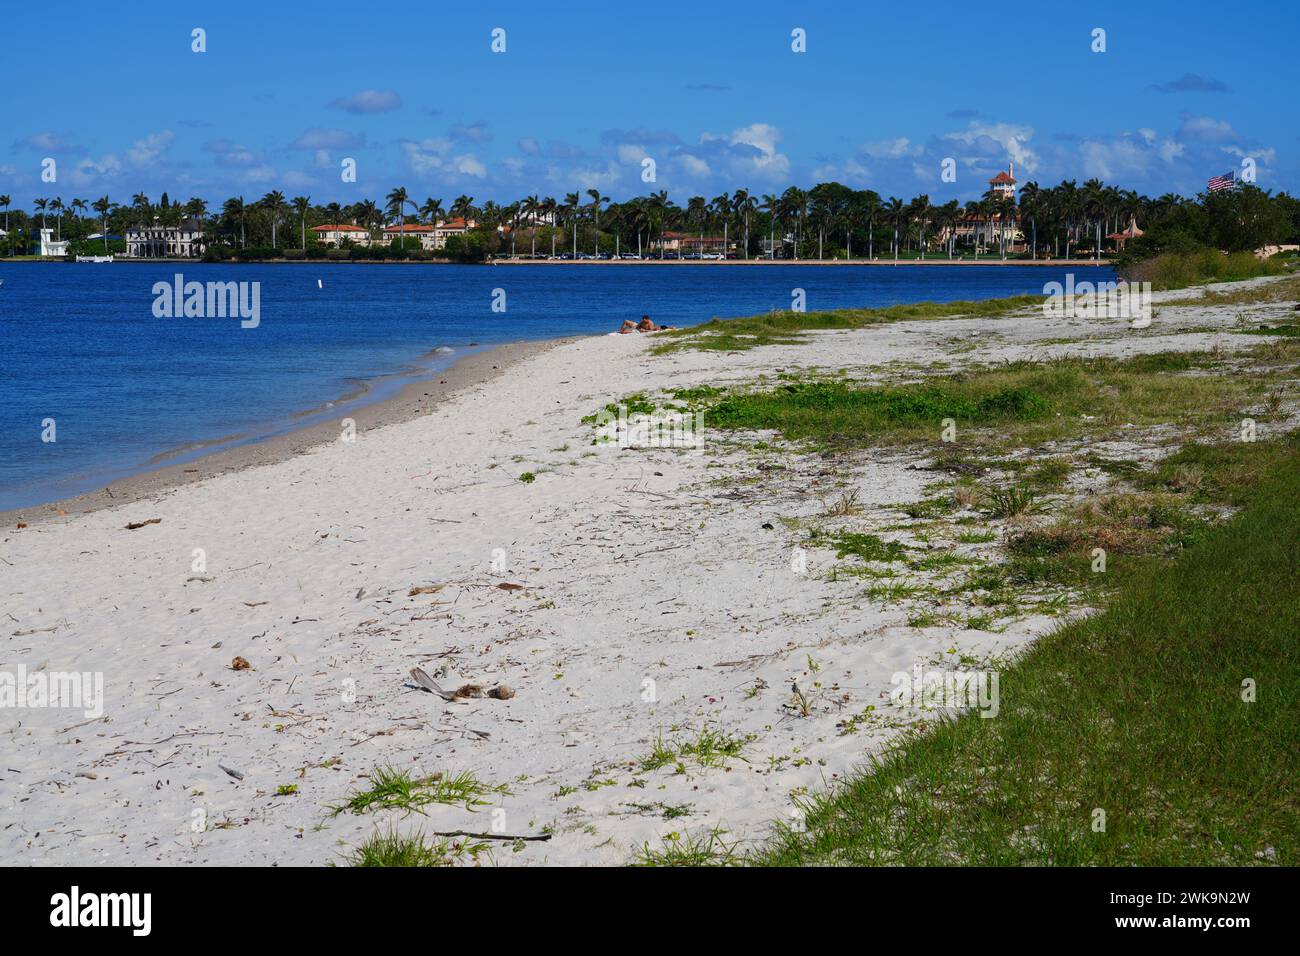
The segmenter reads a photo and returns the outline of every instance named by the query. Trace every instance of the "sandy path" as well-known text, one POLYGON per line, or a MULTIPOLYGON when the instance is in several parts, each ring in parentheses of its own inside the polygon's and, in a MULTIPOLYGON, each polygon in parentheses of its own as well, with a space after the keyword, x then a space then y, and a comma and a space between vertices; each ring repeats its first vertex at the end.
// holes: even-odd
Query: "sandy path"
POLYGON ((644 336, 586 338, 525 359, 494 381, 463 389, 428 416, 371 430, 286 460, 213 477, 139 502, 6 533, 1 541, 0 669, 103 672, 104 718, 60 708, 0 709, 0 852, 9 862, 324 864, 380 828, 488 831, 495 821, 511 834, 556 830, 552 841, 496 850, 496 863, 619 863, 660 834, 723 826, 733 839, 760 839, 802 788, 819 788, 848 772, 912 715, 887 711, 891 674, 958 652, 977 658, 1018 648, 1053 623, 1029 618, 1002 632, 906 627, 905 613, 820 576, 834 555, 810 552, 807 575, 791 570, 792 537, 776 519, 821 513, 831 480, 850 478, 873 522, 897 521, 878 508, 923 497, 930 475, 904 455, 877 458, 836 474, 820 458, 787 455, 756 496, 743 481, 755 474, 755 455, 712 434, 703 452, 595 449, 581 417, 632 392, 748 379, 794 366, 870 370, 891 362, 982 361, 1031 356, 1256 345, 1260 339, 1197 331, 1231 326, 1239 308, 1164 308, 1152 329, 1132 334, 1120 323, 1020 318, 915 322, 820 336, 803 346, 651 357, 644 336), (383 764, 473 773, 511 790, 476 812, 438 805, 425 817, 327 816, 325 810, 383 764), (657 738, 690 740, 707 726, 750 740, 727 767, 636 770, 657 738), (444 683, 510 684, 515 698, 451 704, 411 687, 405 674, 419 664, 444 683), (798 717, 789 705, 791 680, 812 692, 811 713, 798 717), (844 735, 836 726, 871 706, 878 714, 844 735), (443 590, 410 598, 409 588, 435 584, 443 590), (162 522, 128 532, 125 524, 155 518, 162 522), (231 670, 236 654, 253 669, 231 670))

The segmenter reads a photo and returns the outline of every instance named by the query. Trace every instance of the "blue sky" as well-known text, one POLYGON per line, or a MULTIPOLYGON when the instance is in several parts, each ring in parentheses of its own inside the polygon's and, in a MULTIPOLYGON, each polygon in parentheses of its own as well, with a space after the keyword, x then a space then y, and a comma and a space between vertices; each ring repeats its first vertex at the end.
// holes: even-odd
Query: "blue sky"
POLYGON ((0 189, 25 208, 35 196, 129 199, 137 191, 220 202, 232 194, 255 198, 274 188, 319 202, 379 199, 396 184, 418 197, 497 199, 598 188, 616 200, 664 188, 678 201, 742 187, 759 194, 830 179, 906 198, 928 191, 933 202, 978 197, 990 175, 1013 158, 1018 181, 1101 178, 1148 193, 1196 193, 1208 179, 1253 158, 1262 187, 1300 191, 1300 131, 1293 70, 1300 6, 1290 0, 1255 3, 808 3, 535 3, 358 2, 72 3, 12 5, 6 13, 6 93, 0 147, 0 189), (40 182, 41 160, 57 160, 58 184, 40 182), (340 162, 356 159, 357 183, 340 181, 340 162), (206 30, 207 53, 191 52, 191 30, 206 30), (490 51, 492 29, 505 29, 506 53, 490 51), (794 28, 806 30, 807 53, 790 50, 794 28), (642 158, 656 161, 656 183, 642 183, 642 158), (941 163, 956 160, 957 182, 941 182, 941 163), (1094 28, 1106 30, 1106 52, 1092 53, 1094 28))

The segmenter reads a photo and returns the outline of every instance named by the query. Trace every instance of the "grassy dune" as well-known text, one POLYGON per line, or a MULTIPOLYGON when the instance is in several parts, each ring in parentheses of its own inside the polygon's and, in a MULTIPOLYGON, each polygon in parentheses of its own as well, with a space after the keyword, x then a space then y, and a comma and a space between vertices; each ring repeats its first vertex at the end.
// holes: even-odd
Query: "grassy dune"
POLYGON ((1213 528, 1170 565, 1133 567, 1104 611, 1042 639, 1001 675, 1001 712, 990 720, 971 713, 901 742, 862 774, 808 808, 806 833, 784 832, 752 861, 759 864, 1200 865, 1295 864, 1300 845, 1300 755, 1295 732, 1300 717, 1300 443, 1294 434, 1280 443, 1188 446, 1168 468, 1198 467, 1207 492, 1226 486, 1246 510, 1213 528), (1254 702, 1244 700, 1246 682, 1254 682, 1254 702))
POLYGON ((764 345, 798 343, 806 331, 852 329, 893 322, 912 320, 996 316, 1043 303, 1042 296, 1023 295, 997 299, 943 303, 927 302, 903 304, 880 309, 847 309, 810 312, 778 311, 742 318, 718 319, 696 326, 664 333, 664 340, 654 350, 660 353, 686 348, 715 351, 735 351, 764 345))

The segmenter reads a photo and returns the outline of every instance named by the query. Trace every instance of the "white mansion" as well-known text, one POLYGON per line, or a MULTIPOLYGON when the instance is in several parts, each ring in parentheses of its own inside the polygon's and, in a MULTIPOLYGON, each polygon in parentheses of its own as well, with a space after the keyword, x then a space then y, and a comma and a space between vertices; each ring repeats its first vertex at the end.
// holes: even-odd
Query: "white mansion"
POLYGON ((205 242, 204 235, 198 220, 190 218, 182 221, 179 225, 167 226, 156 223, 148 227, 132 226, 125 230, 126 257, 137 258, 201 258, 205 242))

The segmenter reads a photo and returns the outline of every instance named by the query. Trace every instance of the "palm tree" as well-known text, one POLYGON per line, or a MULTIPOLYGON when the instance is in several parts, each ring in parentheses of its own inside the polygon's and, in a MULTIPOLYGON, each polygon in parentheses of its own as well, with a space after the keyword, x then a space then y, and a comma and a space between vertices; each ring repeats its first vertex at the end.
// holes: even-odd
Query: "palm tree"
POLYGON ((57 197, 50 202, 50 210, 56 214, 56 241, 61 240, 61 214, 66 208, 61 198, 57 197))
POLYGON ((521 207, 522 214, 529 219, 530 227, 531 248, 530 257, 535 258, 536 233, 537 219, 541 206, 541 201, 536 194, 524 198, 521 207))
POLYGON ((301 238, 301 247, 305 252, 305 221, 306 215, 310 208, 310 197, 306 196, 296 196, 291 201, 291 205, 300 216, 301 238))
POLYGON ((404 210, 407 205, 413 205, 408 196, 407 190, 402 186, 392 189, 386 198, 386 212, 399 218, 399 236, 400 245, 404 250, 404 238, 405 234, 404 225, 404 210))
POLYGON ((710 203, 702 196, 693 196, 687 202, 684 219, 687 226, 698 228, 700 241, 699 246, 701 252, 703 249, 704 241, 704 230, 711 217, 712 208, 710 203))
POLYGON ((272 249, 277 248, 277 232, 278 220, 282 211, 285 207, 285 197, 281 191, 270 191, 258 203, 270 213, 272 229, 272 249))
POLYGON ((881 213, 881 204, 879 195, 869 189, 862 197, 860 202, 861 216, 867 223, 869 231, 869 259, 874 259, 874 223, 881 213))
POLYGON ((564 201, 565 215, 566 220, 571 223, 573 231, 573 255, 576 260, 577 253, 577 225, 578 211, 580 208, 580 197, 577 192, 567 194, 564 201))
POLYGON ((1080 215, 1082 207, 1082 200, 1075 180, 1063 181, 1057 189, 1059 198, 1058 208, 1066 228, 1066 259, 1070 259, 1070 249, 1073 235, 1072 230, 1080 215))
POLYGON ((74 217, 84 217, 84 214, 88 207, 87 201, 79 198, 74 198, 70 204, 74 217))
POLYGON ((757 209, 769 215, 769 259, 774 259, 775 239, 775 227, 778 211, 780 207, 780 200, 775 194, 764 194, 757 209))
POLYGON ((647 199, 647 213, 650 217, 651 229, 655 223, 659 226, 660 238, 660 260, 665 258, 664 238, 665 224, 669 210, 672 204, 665 189, 650 195, 647 199))
POLYGON ((9 208, 12 201, 11 196, 6 194, 7 195, 0 195, 0 208, 3 208, 5 212, 5 232, 8 233, 9 229, 9 208))
POLYGON ((453 202, 450 213, 453 218, 465 218, 467 225, 475 210, 473 203, 473 197, 466 195, 461 195, 453 202))
POLYGON ((435 199, 431 197, 427 197, 425 202, 418 210, 421 215, 425 216, 428 222, 432 225, 437 225, 440 218, 446 215, 443 207, 441 199, 435 199))
POLYGON ((139 218, 139 223, 142 227, 146 227, 150 224, 151 210, 151 206, 147 196, 142 193, 136 193, 132 200, 132 206, 139 218))
POLYGON ((101 233, 106 254, 108 251, 107 227, 106 220, 107 216, 112 206, 109 197, 106 195, 97 200, 92 204, 92 208, 101 215, 101 233))
POLYGON ((906 221, 907 213, 907 207, 902 200, 896 197, 891 197, 888 201, 885 208, 886 220, 893 225, 893 251, 896 264, 899 257, 898 231, 899 225, 906 221))
POLYGON ((1025 184, 1020 190, 1020 204, 1022 219, 1027 218, 1031 225, 1031 258, 1036 260, 1036 233, 1037 219, 1040 214, 1043 200, 1042 192, 1037 183, 1032 181, 1025 184))
POLYGON ((928 195, 922 194, 913 200, 910 210, 912 218, 918 223, 918 242, 921 259, 925 260, 926 246, 925 235, 927 222, 933 211, 928 195))
POLYGON ((202 229, 207 218, 207 208, 208 204, 206 200, 196 197, 192 197, 185 205, 185 212, 187 216, 197 221, 198 225, 202 229))
POLYGON ((544 217, 548 218, 551 225, 551 233, 552 243, 551 256, 554 257, 557 237, 557 231, 555 227, 559 209, 559 204, 554 197, 547 197, 541 202, 541 207, 544 217))
POLYGON ((356 223, 366 229, 368 237, 376 225, 382 222, 381 210, 375 201, 367 199, 359 202, 352 208, 352 216, 356 223))
POLYGON ((753 196, 745 189, 740 189, 733 195, 733 211, 742 219, 744 226, 744 258, 748 260, 749 254, 750 218, 757 209, 757 203, 753 196))
POLYGON ((245 227, 247 208, 244 198, 242 196, 229 198, 223 205, 223 213, 230 220, 238 219, 240 226, 240 246, 244 249, 246 237, 245 227))
POLYGON ((601 205, 610 201, 608 196, 602 196, 599 190, 594 188, 586 189, 586 194, 591 197, 592 201, 591 206, 594 212, 594 218, 596 233, 594 244, 595 253, 599 254, 600 217, 601 205))

